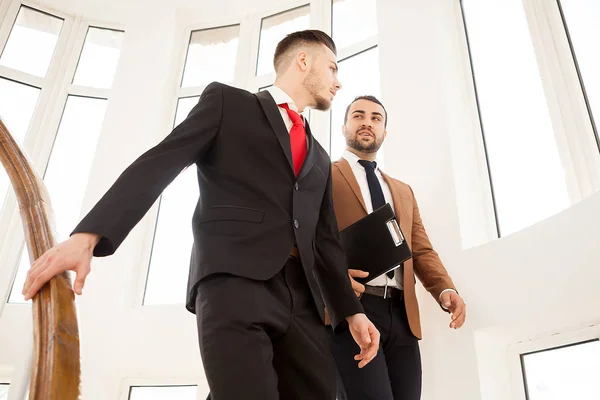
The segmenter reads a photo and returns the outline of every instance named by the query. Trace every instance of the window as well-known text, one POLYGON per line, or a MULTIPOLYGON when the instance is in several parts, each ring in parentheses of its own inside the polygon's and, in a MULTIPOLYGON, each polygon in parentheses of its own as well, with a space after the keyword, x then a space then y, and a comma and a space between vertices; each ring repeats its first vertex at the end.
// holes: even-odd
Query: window
MULTIPOLYGON (((193 164, 184 171, 165 189, 158 202, 158 214, 155 227, 145 288, 142 304, 149 305, 181 304, 185 302, 186 287, 193 237, 191 226, 191 219, 199 197, 196 168, 193 164)), ((239 25, 193 31, 188 45, 187 58, 184 67, 182 84, 179 92, 174 127, 182 122, 197 103, 205 85, 215 81, 233 84, 239 38, 239 25)))
POLYGON ((273 57, 277 44, 288 34, 297 31, 309 29, 310 25, 310 6, 306 5, 298 8, 267 17, 262 20, 256 75, 259 76, 274 72, 273 57))
MULTIPOLYGON (((185 302, 186 286, 186 279, 189 268, 190 257, 193 241, 191 220, 199 195, 196 173, 196 167, 192 165, 173 181, 161 196, 158 215, 152 249, 149 269, 143 303, 145 305, 172 304, 181 304, 185 302)), ((182 122, 199 100, 199 96, 179 99, 176 113, 175 126, 182 122)))
POLYGON ((0 58, 0 65, 36 76, 41 77, 45 77, 55 50, 59 35, 63 24, 63 20, 54 16, 27 7, 21 6, 19 12, 1 57, 0 58))
MULTIPOLYGON (((372 95, 380 99, 379 56, 378 48, 375 47, 368 50, 343 60, 339 61, 339 71, 338 75, 339 79, 342 84, 342 90, 339 91, 334 100, 331 113, 331 134, 330 155, 332 160, 336 160, 341 157, 346 145, 345 139, 342 133, 342 129, 346 108, 354 98, 360 95, 372 95)), ((378 157, 379 165, 382 165, 381 157, 384 152, 379 152, 378 157)))
POLYGON ((120 31, 90 27, 87 33, 85 42, 73 81, 73 84, 83 86, 108 89, 111 88, 115 73, 123 41, 124 33, 120 31))
POLYGON ((338 49, 342 49, 358 43, 373 36, 377 35, 378 30, 377 27, 376 4, 376 0, 333 0, 332 5, 332 37, 335 42, 338 49))
POLYGON ((600 18, 600 3, 593 0, 556 0, 562 12, 563 22, 569 37, 573 55, 577 65, 582 86, 588 103, 588 107, 596 135, 596 139, 600 150, 600 137, 597 130, 598 126, 593 122, 600 120, 600 77, 596 71, 600 71, 600 55, 597 50, 598 45, 597 40, 600 36, 600 26, 597 22, 600 18))
MULTIPOLYGON (((0 78, 0 117, 17 143, 22 144, 25 137, 39 97, 40 90, 39 88, 6 79, 0 78)), ((7 191, 10 184, 8 176, 4 168, 0 168, 0 210, 2 207, 7 191)))
POLYGON ((135 386, 137 387, 130 387, 129 400, 197 400, 197 386, 135 386))
POLYGON ((8 400, 8 398, 9 384, 1 383, 0 384, 0 400, 8 400))
POLYGON ((525 385, 526 396, 530 400, 549 400, 562 399, 595 400, 600 399, 600 383, 597 378, 600 374, 600 341, 596 340, 589 342, 579 343, 562 347, 549 349, 521 355, 521 361, 525 385))
POLYGON ((559 153, 551 122, 541 78, 522 2, 518 0, 463 0, 462 3, 478 103, 497 216, 498 232, 504 235, 520 230, 567 208, 570 204, 564 168, 559 153))
POLYGON ((239 41, 239 25, 195 31, 191 33, 184 70, 181 88, 204 86, 215 80, 224 83, 232 83, 234 79, 235 68, 239 41))
MULTIPOLYGON (((107 102, 107 98, 115 73, 124 33, 120 31, 89 27, 87 31, 72 82, 81 86, 71 86, 66 89, 68 93, 43 177, 51 200, 55 218, 55 226, 58 241, 66 240, 79 219, 81 206, 104 118, 107 102)), ((14 303, 24 302, 21 292, 30 264, 28 253, 23 245, 16 275, 8 301, 14 303)), ((25 107, 21 112, 31 108, 29 115, 33 112, 34 102, 32 92, 22 102, 25 107)), ((35 12, 43 16, 46 14, 35 12)))

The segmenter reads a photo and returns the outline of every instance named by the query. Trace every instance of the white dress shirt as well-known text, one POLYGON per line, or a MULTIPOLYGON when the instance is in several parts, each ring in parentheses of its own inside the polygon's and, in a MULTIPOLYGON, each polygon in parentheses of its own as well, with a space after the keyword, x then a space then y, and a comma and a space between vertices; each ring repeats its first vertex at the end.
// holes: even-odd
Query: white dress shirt
MULTIPOLYGON (((359 185, 364 202, 368 213, 373 212, 373 208, 365 169, 358 161, 361 159, 355 154, 345 149, 342 157, 349 163, 359 185)), ((389 278, 386 273, 368 282, 367 285, 374 286, 383 286, 394 287, 402 289, 403 279, 403 268, 398 268, 394 270, 394 279, 389 278)), ((384 180, 379 168, 376 168, 375 173, 382 188, 385 200, 394 210, 394 205, 391 191, 386 181, 384 180)), ((457 292, 452 289, 445 289, 440 294, 439 299, 440 303, 442 294, 448 291, 457 292)))
MULTIPOLYGON (((342 157, 349 163, 359 185, 364 202, 368 213, 373 212, 373 208, 365 168, 358 162, 360 159, 357 155, 347 150, 345 150, 342 157)), ((402 284, 403 278, 401 268, 397 268, 394 272, 394 279, 389 278, 386 273, 366 283, 371 286, 384 286, 402 288, 402 284)), ((390 189, 378 168, 376 168, 375 173, 381 186, 384 196, 385 201, 394 209, 394 205, 392 195, 390 189)))
MULTIPOLYGON (((286 127, 289 133, 290 133, 293 123, 285 109, 279 106, 279 104, 287 103, 289 109, 294 111, 303 117, 304 123, 306 120, 303 115, 304 112, 300 113, 296 105, 289 95, 280 88, 274 85, 265 90, 267 90, 270 93, 278 107, 283 120, 286 127)), ((308 139, 307 144, 308 146, 308 139)))

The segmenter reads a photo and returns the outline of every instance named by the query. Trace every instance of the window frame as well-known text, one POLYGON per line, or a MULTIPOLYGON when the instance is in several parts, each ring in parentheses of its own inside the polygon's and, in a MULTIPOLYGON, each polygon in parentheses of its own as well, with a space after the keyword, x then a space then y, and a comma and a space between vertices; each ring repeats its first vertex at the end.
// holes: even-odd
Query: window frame
MULTIPOLYGON (((118 24, 73 17, 66 13, 25 0, 4 0, 0 5, 0 17, 3 22, 0 31, 0 49, 3 49, 12 30, 21 6, 30 8, 62 19, 63 23, 46 76, 42 78, 8 68, 0 66, 0 76, 24 84, 40 88, 40 94, 23 145, 34 167, 41 175, 47 168, 68 97, 72 95, 110 100, 112 89, 103 89, 79 86, 71 84, 80 58, 89 27, 125 32, 124 27, 118 24)), ((0 282, 7 282, 0 286, 0 301, 11 306, 30 306, 25 303, 8 303, 15 280, 22 252, 25 248, 24 234, 14 192, 10 190, 0 208, 0 244, 0 256, 5 262, 5 267, 0 269, 0 282)), ((122 59, 121 55, 114 74, 117 75, 122 59)))

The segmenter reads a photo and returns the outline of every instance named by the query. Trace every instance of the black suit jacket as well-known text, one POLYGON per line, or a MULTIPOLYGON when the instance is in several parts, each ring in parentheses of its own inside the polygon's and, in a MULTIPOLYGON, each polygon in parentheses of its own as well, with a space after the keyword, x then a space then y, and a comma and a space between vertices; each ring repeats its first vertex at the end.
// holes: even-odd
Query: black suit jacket
POLYGON ((195 164, 197 168, 200 196, 192 221, 194 238, 189 277, 186 307, 194 313, 196 284, 213 273, 226 273, 258 280, 269 280, 285 265, 293 245, 297 244, 313 297, 322 318, 325 304, 335 327, 348 316, 364 311, 350 287, 345 256, 338 239, 338 230, 331 196, 331 166, 329 157, 307 128, 309 151, 299 176, 294 175, 289 135, 278 108, 269 92, 254 94, 213 81, 203 92, 198 103, 183 122, 174 129, 164 140, 141 156, 125 170, 114 184, 76 228, 74 232, 88 232, 101 235, 101 239, 94 250, 95 257, 113 254, 131 230, 141 219, 169 183, 187 166, 195 164))

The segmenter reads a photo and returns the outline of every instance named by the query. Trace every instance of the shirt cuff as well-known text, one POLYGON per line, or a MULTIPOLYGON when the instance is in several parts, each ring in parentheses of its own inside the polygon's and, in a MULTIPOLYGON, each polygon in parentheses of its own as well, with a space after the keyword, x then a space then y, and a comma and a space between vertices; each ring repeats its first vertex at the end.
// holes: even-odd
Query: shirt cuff
POLYGON ((444 290, 440 293, 439 298, 440 299, 438 299, 442 308, 447 311, 448 309, 449 308, 445 307, 441 300, 442 296, 445 292, 450 291, 454 292, 455 294, 459 294, 453 289, 449 288, 444 290))

